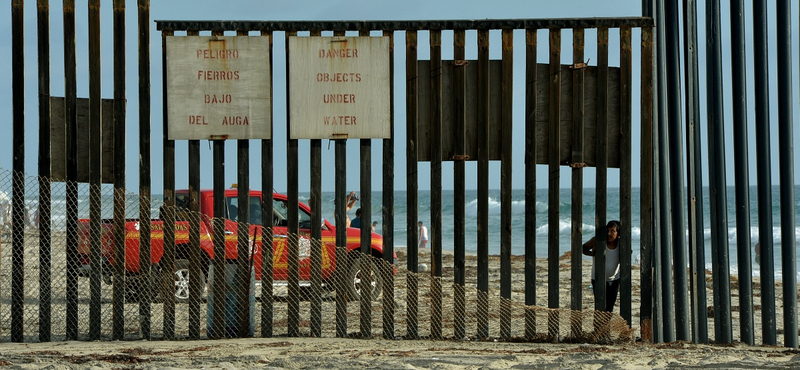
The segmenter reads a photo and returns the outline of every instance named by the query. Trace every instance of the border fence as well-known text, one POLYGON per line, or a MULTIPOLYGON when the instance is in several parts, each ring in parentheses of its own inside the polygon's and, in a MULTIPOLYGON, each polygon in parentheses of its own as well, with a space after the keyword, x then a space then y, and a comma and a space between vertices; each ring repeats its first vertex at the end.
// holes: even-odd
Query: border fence
MULTIPOLYGON (((689 202, 689 260, 685 238, 679 49, 677 4, 643 3, 646 17, 619 18, 410 21, 156 21, 165 49, 167 36, 231 35, 269 38, 271 60, 289 55, 271 49, 276 38, 345 36, 390 38, 390 72, 406 76, 407 251, 394 249, 394 114, 390 120, 392 137, 383 140, 382 235, 372 233, 371 139, 360 139, 361 230, 346 228, 346 138, 335 138, 336 222, 321 220, 321 139, 310 139, 310 205, 299 202, 298 139, 287 139, 287 194, 263 194, 250 189, 250 159, 260 160, 262 189, 273 189, 275 140, 261 139, 261 153, 250 153, 250 140, 236 140, 237 190, 226 189, 224 176, 214 176, 213 192, 200 191, 200 140, 188 140, 188 190, 176 189, 175 140, 168 140, 166 107, 163 113, 163 199, 152 199, 150 105, 149 0, 139 0, 139 187, 136 195, 125 185, 125 1, 114 0, 114 97, 109 115, 100 94, 100 0, 88 0, 89 99, 82 103, 76 88, 74 0, 64 1, 65 98, 52 98, 49 83, 49 2, 38 1, 39 87, 39 172, 35 180, 24 175, 23 0, 12 0, 14 168, 0 175, 7 206, 0 256, 0 338, 15 341, 208 338, 287 335, 526 340, 612 343, 634 340, 637 324, 645 341, 708 340, 703 238, 698 239, 697 202, 689 202), (620 168, 620 222, 631 226, 632 155, 648 159, 641 162, 641 268, 633 274, 630 227, 622 231, 620 315, 605 312, 605 290, 596 288, 596 299, 582 296, 584 268, 581 260, 583 168, 596 167, 596 235, 605 235, 608 168, 620 168), (548 165, 548 229, 559 230, 560 167, 571 166, 572 233, 569 281, 560 275, 559 232, 548 233, 547 261, 536 260, 536 165, 548 165), (418 271, 422 251, 417 249, 418 163, 431 162, 431 228, 442 230, 442 162, 454 162, 455 235, 435 235, 430 242, 430 272, 418 271), (526 183, 525 254, 517 257, 511 254, 511 189, 513 84, 524 80, 525 174, 526 183), (464 194, 466 161, 478 163, 478 250, 475 256, 465 254, 464 194), (489 161, 501 164, 500 256, 489 256, 488 219, 489 161), (641 153, 632 153, 633 79, 639 79, 641 153), (514 36, 524 36, 525 76, 514 75, 514 36), (562 65, 562 30, 571 30, 573 64, 562 65), (501 60, 490 59, 490 33, 500 32, 501 60), (429 37, 430 60, 418 60, 418 37, 429 37), (586 56, 585 31, 597 35, 596 55, 586 56), (394 48, 405 47, 405 66, 394 66, 394 48), (609 50, 610 29, 619 35, 619 50, 609 50), (444 237, 455 239, 452 255, 442 250, 444 237), (442 32, 453 33, 453 46, 442 45, 442 32), (538 64, 540 48, 547 53, 550 63, 538 64), (619 54, 619 67, 608 65, 611 53, 619 54), (477 50, 477 60, 466 60, 465 50, 477 50), (569 292, 569 308, 561 307, 563 291, 569 292), (548 45, 538 45, 539 33, 547 33, 548 45), (63 173, 53 173, 56 161, 64 161, 63 173), (442 59, 444 49, 453 50, 454 60, 442 59), (466 45, 467 34, 477 36, 475 45, 466 45), (51 151, 59 140, 63 156, 51 151), (545 295, 548 307, 535 305, 545 295), (64 127, 59 134, 51 135, 52 127, 64 127), (88 146, 77 140, 88 133, 88 146), (61 103, 63 116, 52 115, 61 103)), ((724 219, 712 211, 712 238, 715 341, 732 343, 730 289, 724 219)), ((794 236, 784 239, 784 346, 797 347, 794 236)), ((724 207, 724 145, 720 143, 721 121, 709 122, 710 161, 714 164, 712 207, 724 207)), ((688 115, 697 115, 696 37, 685 35, 688 115)), ((762 280, 763 343, 776 344, 774 283, 762 280)), ((689 199, 696 199, 699 185, 699 133, 687 129, 689 199)), ((740 302, 743 342, 754 344, 752 286, 742 280, 740 302)), ((213 172, 225 173, 225 139, 209 138, 213 145, 213 172)), ((605 274, 605 243, 602 238, 595 259, 599 275, 605 274)), ((791 125, 782 114, 781 129, 791 139, 791 125)), ((759 204, 767 204, 770 197, 763 193, 759 174, 759 204)), ((772 241, 762 240, 764 254, 771 255, 772 241)), ((691 28, 695 22, 690 11, 682 20, 691 28)), ((787 217, 783 230, 793 229, 793 217, 787 217)), ((764 259, 764 275, 773 267, 764 259)), ((757 114, 767 109, 759 100, 757 114)))

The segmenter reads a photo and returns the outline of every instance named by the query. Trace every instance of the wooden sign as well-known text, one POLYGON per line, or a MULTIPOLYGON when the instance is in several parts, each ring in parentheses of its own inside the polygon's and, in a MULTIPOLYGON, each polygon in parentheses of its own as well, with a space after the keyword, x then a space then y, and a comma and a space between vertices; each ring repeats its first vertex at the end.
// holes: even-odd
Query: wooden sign
POLYGON ((168 127, 168 139, 173 140, 225 139, 271 139, 271 98, 270 94, 271 74, 269 62, 269 38, 258 36, 166 36, 166 59, 168 127))
POLYGON ((298 37, 289 37, 289 91, 290 139, 390 138, 390 94, 389 37, 298 37))

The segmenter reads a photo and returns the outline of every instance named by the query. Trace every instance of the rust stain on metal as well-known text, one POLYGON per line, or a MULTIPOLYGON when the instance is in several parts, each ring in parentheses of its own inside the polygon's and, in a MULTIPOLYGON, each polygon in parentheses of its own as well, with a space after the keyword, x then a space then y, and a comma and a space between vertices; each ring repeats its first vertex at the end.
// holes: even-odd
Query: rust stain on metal
POLYGON ((584 69, 588 67, 588 63, 590 59, 587 59, 587 62, 583 63, 577 63, 570 66, 568 67, 571 69, 584 69))
POLYGON ((571 163, 570 162, 569 167, 574 168, 583 168, 587 167, 587 164, 583 162, 579 162, 577 163, 571 163))
POLYGON ((227 140, 229 136, 230 135, 225 134, 223 135, 211 135, 209 138, 209 140, 227 140))
POLYGON ((335 140, 338 139, 346 139, 348 138, 348 134, 346 133, 335 133, 331 135, 331 139, 335 140))
POLYGON ((452 155, 450 158, 451 160, 456 161, 466 161, 470 159, 469 155, 463 154, 459 155, 452 155))
POLYGON ((467 60, 455 60, 451 63, 456 66, 464 66, 469 65, 469 61, 467 60))

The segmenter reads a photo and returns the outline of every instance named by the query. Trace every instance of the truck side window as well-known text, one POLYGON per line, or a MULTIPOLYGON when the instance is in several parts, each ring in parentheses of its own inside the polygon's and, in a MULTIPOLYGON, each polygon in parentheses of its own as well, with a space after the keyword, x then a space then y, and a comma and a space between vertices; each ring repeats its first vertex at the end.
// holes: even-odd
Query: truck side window
MULTIPOLYGON (((288 220, 287 222, 288 214, 288 207, 287 202, 280 200, 273 200, 273 212, 274 222, 273 220, 275 226, 288 226, 288 220)), ((311 220, 310 215, 301 208, 300 209, 298 204, 299 226, 300 229, 307 229, 311 227, 311 220)))

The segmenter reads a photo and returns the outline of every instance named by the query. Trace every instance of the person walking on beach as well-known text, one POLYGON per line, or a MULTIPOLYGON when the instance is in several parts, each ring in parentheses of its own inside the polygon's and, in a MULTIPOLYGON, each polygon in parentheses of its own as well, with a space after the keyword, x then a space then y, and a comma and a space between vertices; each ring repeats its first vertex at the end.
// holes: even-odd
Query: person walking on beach
POLYGON ((426 248, 426 245, 428 241, 428 231, 426 227, 424 226, 422 221, 418 221, 418 225, 419 229, 418 236, 419 244, 418 249, 422 249, 426 248))
MULTIPOLYGON (((620 222, 616 220, 608 221, 607 228, 607 233, 605 269, 604 283, 606 295, 606 303, 605 308, 607 312, 612 312, 617 299, 620 283, 620 239, 619 235, 620 227, 620 222)), ((595 255, 596 240, 593 236, 589 241, 584 244, 582 248, 584 255, 593 256, 595 255)), ((591 279, 592 286, 596 286, 595 262, 593 257, 591 279)))

